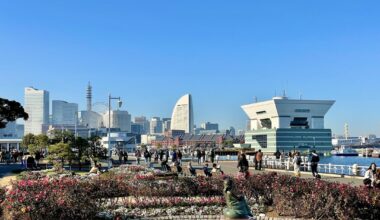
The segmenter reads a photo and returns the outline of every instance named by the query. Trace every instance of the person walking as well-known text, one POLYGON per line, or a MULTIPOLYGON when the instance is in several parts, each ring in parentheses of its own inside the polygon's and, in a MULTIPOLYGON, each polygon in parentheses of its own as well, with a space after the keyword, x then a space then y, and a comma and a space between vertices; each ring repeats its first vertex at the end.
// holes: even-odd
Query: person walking
POLYGON ((318 165, 320 158, 319 160, 319 155, 317 154, 315 150, 312 151, 311 160, 311 169, 313 177, 318 178, 319 180, 320 176, 318 173, 318 165))
POLYGON ((296 152, 294 155, 293 162, 294 170, 294 174, 296 177, 300 177, 300 168, 302 161, 301 157, 299 152, 296 152))
POLYGON ((201 156, 202 158, 201 152, 198 148, 197 150, 197 154, 198 164, 202 163, 201 162, 201 156))
POLYGON ((261 150, 260 150, 256 153, 255 158, 257 162, 257 170, 261 170, 262 168, 262 162, 263 152, 262 154, 261 150))
POLYGON ((123 151, 122 155, 123 157, 124 164, 126 164, 128 161, 128 152, 127 151, 123 151))
POLYGON ((161 149, 160 148, 159 155, 160 160, 162 163, 164 155, 164 151, 161 149))
POLYGON ((145 162, 148 166, 149 162, 149 158, 150 154, 148 150, 149 149, 145 149, 144 154, 145 162))
POLYGON ((135 155, 137 163, 138 164, 140 164, 141 153, 140 150, 136 150, 135 155))
POLYGON ((173 150, 172 159, 172 163, 176 163, 178 158, 177 159, 177 154, 176 150, 173 150))
POLYGON ((242 153, 239 158, 239 159, 238 163, 237 168, 239 168, 239 172, 243 173, 245 176, 246 177, 250 176, 249 175, 249 163, 247 159, 246 160, 246 155, 243 153, 242 153))
POLYGON ((214 163, 215 155, 215 150, 213 149, 211 149, 210 156, 211 163, 214 163))
POLYGON ((206 153, 204 148, 201 152, 202 160, 201 162, 204 163, 206 162, 205 157, 206 157, 206 153))
POLYGON ((178 149, 178 154, 177 155, 178 161, 181 166, 182 163, 182 158, 183 156, 181 151, 179 150, 178 149))

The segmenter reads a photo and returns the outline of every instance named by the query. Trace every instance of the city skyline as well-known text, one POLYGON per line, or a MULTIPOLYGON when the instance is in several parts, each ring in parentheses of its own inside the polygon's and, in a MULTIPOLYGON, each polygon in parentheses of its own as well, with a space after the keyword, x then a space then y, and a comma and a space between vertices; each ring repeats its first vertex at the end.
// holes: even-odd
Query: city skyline
POLYGON ((19 2, 0 2, 0 76, 9 81, 0 87, 0 97, 18 101, 24 105, 23 88, 30 86, 49 91, 51 100, 61 100, 79 104, 79 110, 86 110, 86 86, 90 80, 93 87, 93 103, 106 102, 109 94, 123 98, 123 106, 133 117, 143 115, 148 116, 170 117, 172 108, 179 96, 189 93, 193 96, 195 125, 208 121, 217 122, 222 129, 233 125, 236 129, 244 129, 248 119, 239 106, 252 103, 256 96, 259 101, 268 100, 286 90, 288 97, 297 99, 301 94, 304 99, 337 100, 325 119, 326 127, 332 128, 334 134, 344 134, 344 124, 348 122, 351 135, 380 134, 380 105, 377 99, 377 87, 380 81, 378 61, 380 57, 378 40, 380 36, 379 18, 377 9, 380 5, 378 1, 369 1, 365 4, 355 1, 286 2, 282 1, 226 3, 215 1, 193 3, 179 2, 139 2, 116 1, 112 4, 99 1, 72 1, 58 2, 46 1, 42 4, 24 1, 21 8, 19 2))

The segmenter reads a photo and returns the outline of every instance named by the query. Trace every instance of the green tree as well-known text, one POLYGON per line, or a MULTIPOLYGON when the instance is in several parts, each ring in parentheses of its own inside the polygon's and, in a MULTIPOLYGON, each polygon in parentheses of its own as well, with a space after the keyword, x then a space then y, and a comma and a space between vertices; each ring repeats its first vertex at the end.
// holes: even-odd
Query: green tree
MULTIPOLYGON (((59 165, 62 169, 65 161, 68 161, 70 164, 72 160, 73 160, 75 155, 74 154, 70 145, 66 143, 59 143, 51 145, 48 148, 49 154, 48 158, 51 163, 52 161, 55 165, 59 165)), ((58 167, 56 166, 55 166, 56 168, 58 167)))
POLYGON ((34 145, 36 144, 36 139, 35 135, 34 135, 30 133, 25 135, 24 136, 22 140, 22 144, 21 142, 23 148, 28 149, 34 145))
POLYGON ((74 135, 71 131, 65 130, 53 130, 50 135, 50 143, 52 144, 56 144, 61 142, 64 143, 72 144, 73 143, 75 139, 74 135))
POLYGON ((91 149, 88 140, 84 139, 80 137, 77 137, 75 140, 74 144, 75 158, 78 162, 79 166, 79 170, 81 170, 82 166, 82 162, 91 159, 91 149))
POLYGON ((96 165, 98 160, 107 158, 107 148, 103 147, 101 143, 101 139, 99 136, 95 136, 88 139, 88 141, 90 146, 89 155, 91 161, 96 165))
POLYGON ((29 117, 28 115, 24 110, 24 109, 19 102, 13 101, 11 101, 7 99, 0 98, 0 129, 5 128, 7 123, 10 122, 17 120, 18 118, 22 118, 26 121, 29 117))

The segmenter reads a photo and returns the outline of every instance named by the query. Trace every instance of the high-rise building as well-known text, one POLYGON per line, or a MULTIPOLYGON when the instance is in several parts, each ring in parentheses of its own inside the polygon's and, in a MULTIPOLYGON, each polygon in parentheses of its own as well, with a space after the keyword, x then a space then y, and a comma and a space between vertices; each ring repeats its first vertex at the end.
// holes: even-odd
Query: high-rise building
POLYGON ((171 129, 170 124, 171 126, 171 118, 164 118, 162 119, 163 127, 163 132, 169 132, 171 129))
MULTIPOLYGON (((110 120, 111 124, 110 128, 120 128, 121 131, 126 132, 131 132, 131 115, 127 112, 129 111, 113 110, 111 112, 110 110, 111 116, 110 120)), ((103 116, 103 122, 106 128, 107 126, 108 128, 109 120, 109 115, 108 110, 103 116)))
POLYGON ((78 114, 78 104, 74 103, 69 103, 65 101, 57 100, 53 100, 52 103, 52 124, 55 125, 73 125, 77 124, 78 114))
POLYGON ((171 120, 171 129, 174 130, 182 130, 186 133, 193 133, 194 120, 193 115, 193 109, 192 98, 190 94, 185 94, 187 95, 182 96, 177 102, 174 107, 171 120))
POLYGON ((143 128, 141 124, 133 123, 131 123, 131 133, 136 134, 142 134, 142 130, 143 128))
POLYGON ((214 130, 218 131, 219 130, 219 126, 218 123, 204 122, 206 123, 202 123, 201 126, 201 128, 205 130, 214 130))
POLYGON ((141 134, 146 134, 150 132, 150 124, 148 120, 147 120, 145 116, 138 116, 140 117, 135 117, 134 119, 134 123, 137 124, 141 125, 141 134))
POLYGON ((276 152, 277 150, 287 152, 295 150, 301 151, 314 149, 321 152, 330 152, 332 147, 332 140, 331 129, 324 128, 324 117, 335 101, 325 100, 293 100, 286 97, 275 97, 271 100, 241 106, 250 120, 250 130, 245 133, 245 143, 250 145, 257 150, 261 149, 264 152, 276 152))
POLYGON ((160 118, 161 117, 152 117, 150 123, 150 134, 162 134, 163 132, 163 124, 160 118))
POLYGON ((24 133, 26 134, 31 133, 37 135, 43 133, 43 125, 47 125, 49 122, 49 92, 44 90, 39 90, 32 87, 26 87, 24 95, 25 105, 24 104, 25 110, 29 115, 29 119, 25 121, 25 129, 24 133))

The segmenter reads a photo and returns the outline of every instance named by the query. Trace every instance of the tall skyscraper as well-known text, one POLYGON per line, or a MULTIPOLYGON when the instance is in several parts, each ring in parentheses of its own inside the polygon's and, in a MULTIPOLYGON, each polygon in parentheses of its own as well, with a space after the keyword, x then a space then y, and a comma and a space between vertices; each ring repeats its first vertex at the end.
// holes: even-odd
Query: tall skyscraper
POLYGON ((171 130, 171 118, 163 118, 162 120, 163 128, 163 132, 167 132, 171 130))
POLYGON ((44 90, 39 90, 32 87, 26 87, 24 93, 25 106, 25 110, 29 115, 29 119, 25 123, 25 129, 24 133, 27 134, 31 133, 37 135, 43 133, 43 125, 48 124, 49 120, 49 92, 44 90))
MULTIPOLYGON (((120 128, 121 131, 127 132, 131 132, 131 115, 127 112, 129 111, 113 110, 111 112, 111 128, 120 128)), ((103 121, 105 126, 108 127, 109 121, 109 115, 108 110, 103 116, 103 121)))
POLYGON ((150 124, 148 120, 147 120, 145 116, 138 116, 140 117, 135 117, 134 119, 134 123, 137 124, 141 125, 141 134, 146 134, 150 132, 150 124))
POLYGON ((174 107, 172 115, 171 124, 171 130, 181 130, 185 132, 186 133, 193 133, 194 120, 193 115, 193 109, 192 98, 190 94, 186 94, 179 99, 174 107))
POLYGON ((77 124, 78 112, 78 104, 74 103, 69 103, 65 101, 57 100, 53 100, 52 103, 52 124, 55 125, 73 125, 77 124))
POLYGON ((152 117, 150 123, 150 134, 162 134, 163 132, 163 124, 160 118, 161 117, 152 117))

